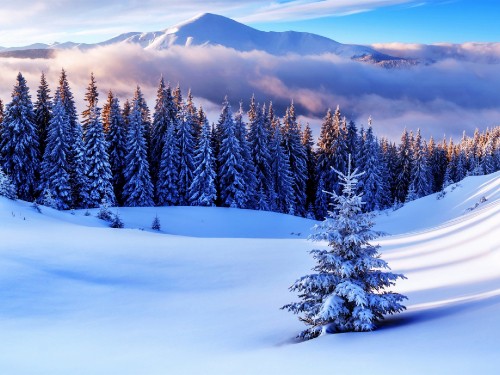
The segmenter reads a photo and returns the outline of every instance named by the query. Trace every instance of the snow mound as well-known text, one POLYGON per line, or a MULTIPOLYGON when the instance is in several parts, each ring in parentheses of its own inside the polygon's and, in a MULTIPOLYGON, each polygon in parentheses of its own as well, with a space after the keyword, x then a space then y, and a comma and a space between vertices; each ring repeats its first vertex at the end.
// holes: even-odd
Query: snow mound
POLYGON ((375 229, 383 231, 389 234, 399 234, 428 229, 442 225, 449 221, 456 220, 463 220, 465 214, 474 214, 478 211, 490 205, 496 205, 500 199, 500 171, 490 175, 482 176, 470 176, 459 182, 448 186, 443 193, 436 193, 408 203, 396 211, 385 211, 376 218, 376 225, 375 229))

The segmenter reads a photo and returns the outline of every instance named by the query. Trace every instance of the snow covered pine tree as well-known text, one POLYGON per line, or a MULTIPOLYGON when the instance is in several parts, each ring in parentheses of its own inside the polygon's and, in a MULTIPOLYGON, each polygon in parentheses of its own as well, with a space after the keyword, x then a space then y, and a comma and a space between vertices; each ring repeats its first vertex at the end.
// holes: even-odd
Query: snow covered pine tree
POLYGON ((378 256, 378 246, 373 246, 368 242, 380 234, 371 230, 372 224, 369 214, 362 213, 362 196, 354 193, 361 173, 351 172, 351 162, 349 158, 347 175, 337 171, 343 191, 341 196, 332 193, 334 210, 328 212, 328 217, 321 223, 316 226, 316 232, 309 237, 314 241, 328 241, 329 250, 313 249, 311 253, 318 264, 312 269, 318 273, 301 277, 290 287, 291 291, 298 292, 302 301, 288 304, 282 307, 296 314, 302 314, 299 319, 310 326, 297 336, 302 339, 311 339, 327 333, 354 331, 369 331, 376 328, 375 323, 383 319, 384 314, 394 314, 406 308, 399 303, 407 297, 399 294, 383 290, 395 284, 395 280, 405 277, 403 275, 382 271, 390 266, 378 256))

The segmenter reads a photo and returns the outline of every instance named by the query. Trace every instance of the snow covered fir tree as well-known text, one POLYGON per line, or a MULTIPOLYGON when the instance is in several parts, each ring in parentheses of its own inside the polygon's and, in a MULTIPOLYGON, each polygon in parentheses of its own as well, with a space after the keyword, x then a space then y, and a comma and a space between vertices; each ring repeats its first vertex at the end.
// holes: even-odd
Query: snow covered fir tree
POLYGON ((282 308, 301 315, 299 319, 309 326, 297 336, 303 339, 311 339, 327 333, 333 333, 353 331, 370 331, 376 328, 376 323, 383 319, 385 314, 392 314, 403 311, 405 308, 401 303, 406 297, 400 294, 387 291, 386 288, 394 285, 396 280, 405 276, 385 271, 389 266, 378 254, 378 247, 369 242, 381 234, 371 230, 373 224, 370 214, 362 213, 362 193, 355 193, 358 180, 365 172, 351 171, 351 161, 349 156, 347 173, 336 171, 343 194, 338 195, 334 192, 327 192, 334 198, 333 209, 329 211, 326 219, 315 227, 315 232, 311 236, 312 241, 327 242, 329 249, 315 249, 310 252, 317 263, 313 269, 316 273, 301 277, 290 287, 291 291, 298 292, 301 301, 288 304, 282 308))
POLYGON ((459 141, 444 138, 438 143, 431 137, 427 143, 420 131, 404 130, 399 144, 377 136, 370 118, 366 128, 348 120, 337 105, 334 111, 328 109, 321 125, 319 139, 315 142, 310 124, 301 124, 293 101, 280 118, 272 103, 259 102, 252 96, 246 113, 244 103, 240 102, 238 111, 233 113, 229 99, 225 97, 217 124, 210 123, 203 109, 196 107, 190 90, 185 101, 179 84, 172 90, 169 83, 162 77, 158 85, 156 101, 152 114, 140 87, 136 87, 132 99, 124 99, 121 107, 117 96, 110 90, 102 110, 98 106, 99 91, 96 78, 92 73, 85 95, 86 106, 79 117, 67 74, 63 68, 52 99, 47 77, 42 73, 34 106, 26 80, 20 72, 12 93, 12 100, 5 106, 0 98, 0 166, 14 187, 14 195, 24 200, 43 202, 48 191, 57 208, 64 209, 99 207, 104 199, 109 204, 132 206, 170 206, 174 205, 221 206, 273 211, 323 220, 332 198, 322 193, 323 189, 340 194, 339 178, 330 167, 347 174, 347 155, 352 154, 352 165, 366 171, 359 179, 357 189, 364 190, 363 212, 384 210, 439 191, 469 175, 488 174, 500 170, 500 127, 475 132, 471 138, 464 134, 459 141))

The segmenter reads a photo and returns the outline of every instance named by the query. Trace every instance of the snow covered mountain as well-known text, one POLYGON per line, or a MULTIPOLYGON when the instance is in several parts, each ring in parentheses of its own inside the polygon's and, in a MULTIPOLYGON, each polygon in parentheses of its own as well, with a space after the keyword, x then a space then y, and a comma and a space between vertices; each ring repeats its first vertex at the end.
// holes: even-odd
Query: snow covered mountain
POLYGON ((469 177, 457 184, 450 185, 441 199, 435 194, 410 202, 399 210, 383 213, 375 218, 376 228, 390 234, 377 240, 383 257, 395 272, 403 272, 408 279, 397 283, 396 290, 408 296, 407 311, 390 318, 375 332, 327 335, 311 341, 295 344, 293 337, 305 327, 295 316, 278 308, 296 298, 287 289, 293 281, 311 270, 313 262, 308 250, 322 245, 305 240, 314 221, 270 212, 208 207, 174 207, 118 208, 117 212, 125 223, 125 229, 112 229, 95 217, 96 211, 61 212, 41 206, 41 214, 34 210, 31 203, 0 198, 0 331, 0 373, 21 375, 104 374, 136 375, 187 374, 295 375, 325 373, 383 375, 390 369, 406 375, 437 374, 497 374, 500 363, 498 351, 500 301, 500 239, 498 235, 500 210, 500 171, 490 175, 469 177), (161 232, 149 229, 155 214, 161 219, 161 232))
MULTIPOLYGON (((284 55, 292 53, 302 55, 316 55, 331 53, 341 57, 389 67, 415 64, 417 60, 396 57, 381 53, 370 47, 358 45, 343 44, 322 36, 310 33, 289 31, 285 32, 263 32, 219 15, 205 13, 163 31, 151 32, 133 32, 122 34, 114 38, 97 44, 55 43, 50 45, 38 44, 24 47, 6 48, 0 51, 0 56, 8 52, 13 56, 25 57, 17 51, 44 49, 61 49, 76 48, 85 49, 121 43, 128 43, 137 44, 146 49, 157 50, 167 49, 173 46, 193 46, 218 45, 241 51, 250 51, 254 50, 263 51, 273 55, 284 55)), ((30 55, 26 51, 23 55, 30 55)))

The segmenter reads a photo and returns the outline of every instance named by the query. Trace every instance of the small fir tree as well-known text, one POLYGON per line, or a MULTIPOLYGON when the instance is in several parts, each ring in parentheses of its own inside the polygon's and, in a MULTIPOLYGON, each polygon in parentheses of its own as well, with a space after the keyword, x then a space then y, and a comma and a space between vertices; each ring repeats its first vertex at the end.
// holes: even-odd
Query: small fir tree
POLYGON ((113 219, 113 215, 109 207, 110 207, 109 203, 107 200, 103 199, 100 203, 98 212, 97 214, 97 218, 98 218, 105 221, 111 222, 113 219))
POLYGON ((111 224, 110 222, 110 227, 113 228, 119 229, 124 228, 124 224, 117 212, 116 214, 115 213, 112 217, 111 224))
POLYGON ((7 174, 6 175, 0 165, 0 196, 3 196, 10 199, 14 200, 16 199, 16 195, 15 188, 11 181, 10 177, 7 174))
POLYGON ((369 331, 375 329, 378 321, 382 320, 385 314, 393 314, 406 309, 401 303, 406 297, 400 294, 384 290, 395 284, 396 280, 405 276, 382 270, 389 268, 386 262, 378 256, 378 247, 368 243, 380 234, 371 230, 373 223, 369 214, 362 213, 362 196, 355 193, 357 182, 362 173, 352 172, 349 159, 347 173, 338 172, 340 183, 343 188, 343 195, 332 193, 334 200, 334 211, 330 211, 326 220, 316 226, 316 231, 310 238, 315 241, 328 241, 328 249, 315 249, 310 252, 317 263, 313 269, 317 273, 301 277, 290 287, 291 291, 298 292, 302 301, 288 304, 282 308, 301 315, 299 319, 310 326, 298 336, 303 339, 309 339, 328 333, 355 331, 369 331))
POLYGON ((157 215, 156 215, 152 223, 151 229, 152 228, 154 230, 159 231, 161 230, 161 226, 160 221, 157 215))

